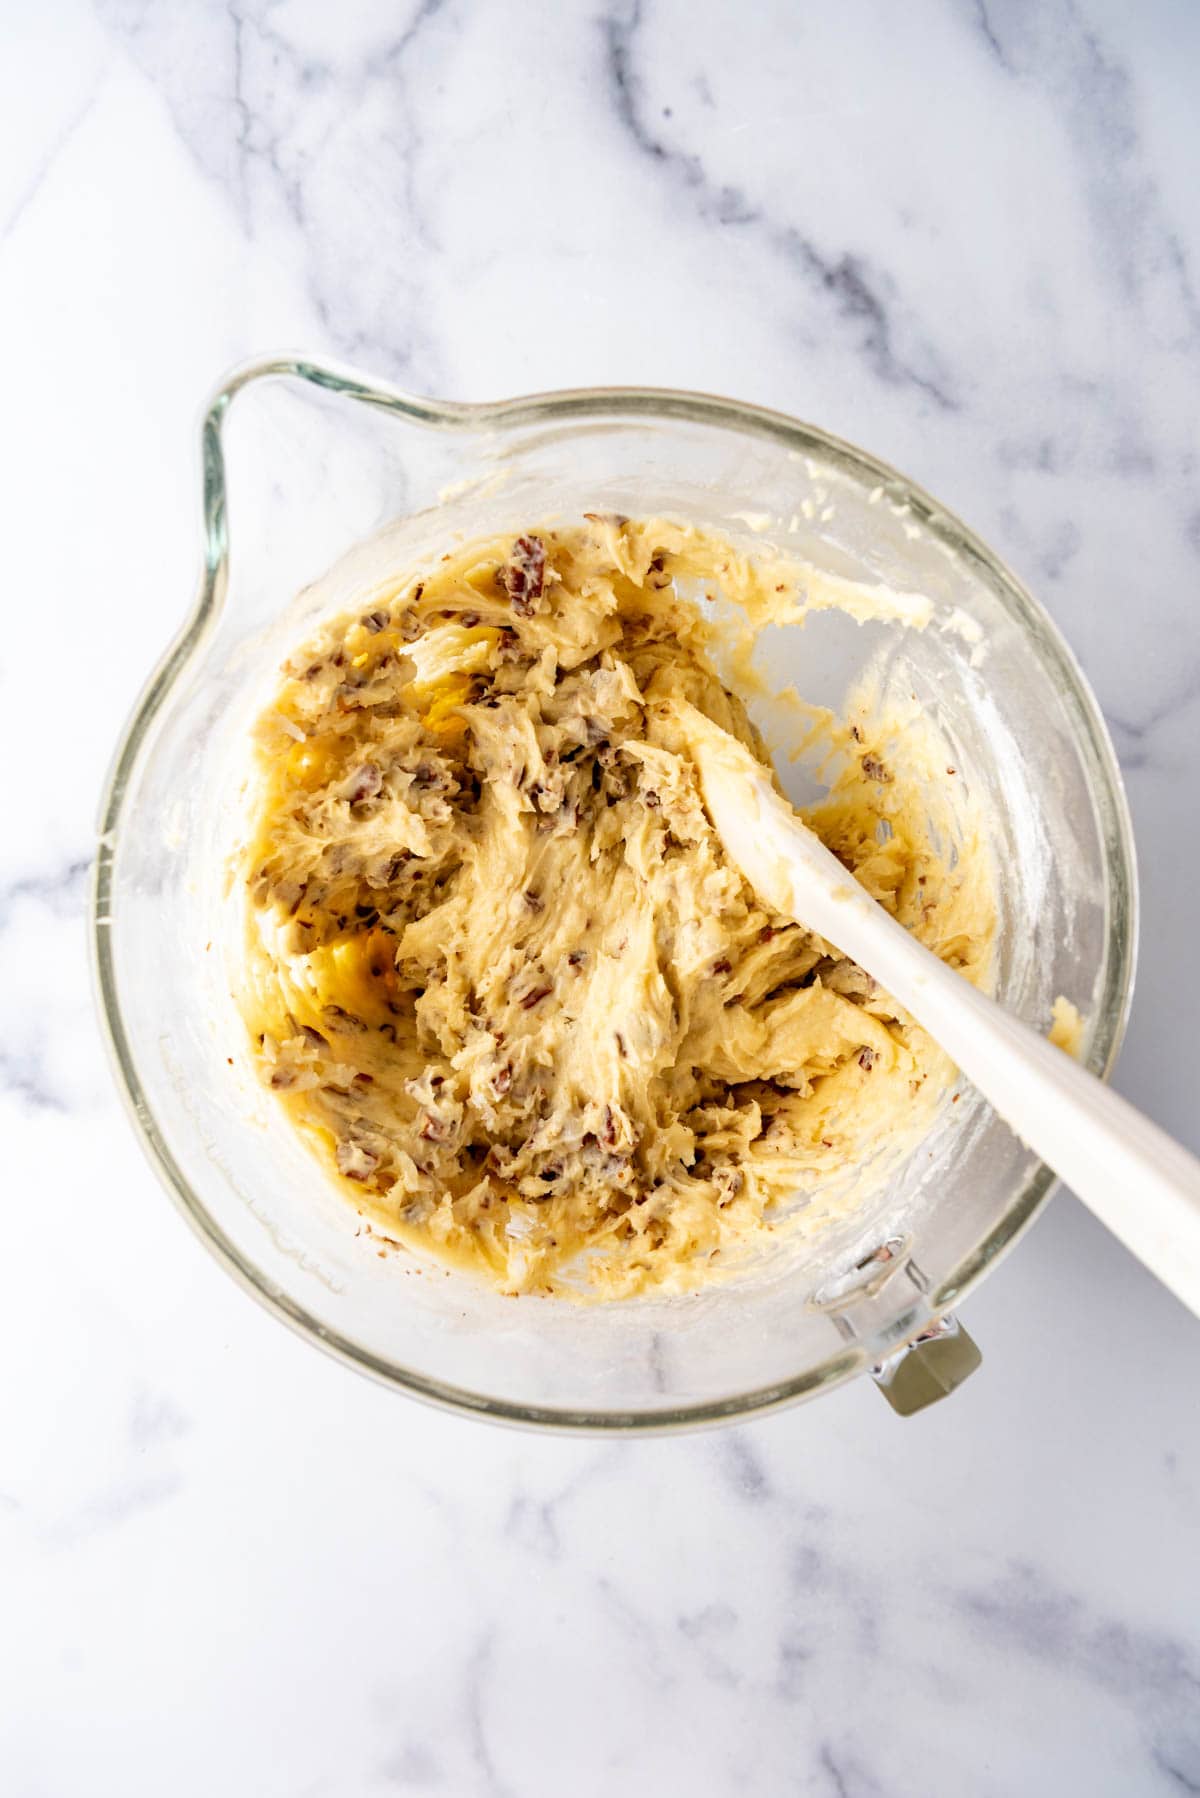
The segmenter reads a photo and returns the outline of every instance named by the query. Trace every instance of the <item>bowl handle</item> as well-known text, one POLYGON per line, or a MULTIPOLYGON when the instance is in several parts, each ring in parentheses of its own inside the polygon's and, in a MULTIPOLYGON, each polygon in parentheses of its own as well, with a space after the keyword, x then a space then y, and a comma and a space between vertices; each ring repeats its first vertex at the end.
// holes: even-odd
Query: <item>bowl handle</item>
POLYGON ((979 1367, 982 1357, 978 1346, 952 1313, 947 1313, 907 1345, 871 1369, 872 1378, 888 1403, 898 1415, 907 1417, 942 1399, 955 1389, 979 1367))

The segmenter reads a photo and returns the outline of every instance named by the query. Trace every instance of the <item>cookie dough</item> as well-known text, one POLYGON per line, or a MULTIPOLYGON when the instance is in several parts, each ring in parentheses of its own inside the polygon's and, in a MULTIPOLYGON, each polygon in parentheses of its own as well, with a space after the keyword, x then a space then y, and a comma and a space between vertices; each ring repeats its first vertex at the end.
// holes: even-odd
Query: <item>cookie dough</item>
POLYGON ((1048 1039, 1075 1059, 1082 1059, 1084 1031, 1084 1021, 1077 1007, 1064 996, 1060 995, 1053 1001, 1051 1026, 1048 1039))
MULTIPOLYGON (((795 573, 684 525, 593 515, 574 525, 468 544, 327 625, 286 663, 280 687, 258 725, 249 835, 239 873, 248 906, 243 1003, 263 1076, 378 1234, 480 1273, 506 1291, 608 1296, 692 1288, 762 1247, 823 1184, 916 1132, 954 1075, 944 1056, 869 977, 796 922, 766 912, 728 859, 707 815, 672 707, 685 700, 770 762, 739 698, 723 684, 713 659, 715 627, 696 599, 720 597, 757 622, 798 615, 795 573)), ((948 856, 930 834, 928 791, 896 764, 891 738, 865 714, 830 730, 832 792, 805 816, 869 891, 949 963, 977 981, 986 975, 993 920, 989 871, 978 841, 959 842, 948 856)))

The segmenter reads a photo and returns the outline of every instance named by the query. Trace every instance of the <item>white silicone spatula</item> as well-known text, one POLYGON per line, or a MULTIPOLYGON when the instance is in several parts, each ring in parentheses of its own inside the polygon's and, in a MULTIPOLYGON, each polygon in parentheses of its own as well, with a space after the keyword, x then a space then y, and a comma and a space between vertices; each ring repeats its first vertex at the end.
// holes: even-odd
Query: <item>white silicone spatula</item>
POLYGON ((701 777, 704 801, 728 853, 762 901, 773 911, 803 922, 874 977, 945 1050, 1022 1140, 1065 1181, 1108 1229, 1183 1302, 1200 1316, 1200 1161, 1081 1066, 945 965, 870 897, 773 788, 769 776, 740 743, 687 706, 678 711, 701 777))

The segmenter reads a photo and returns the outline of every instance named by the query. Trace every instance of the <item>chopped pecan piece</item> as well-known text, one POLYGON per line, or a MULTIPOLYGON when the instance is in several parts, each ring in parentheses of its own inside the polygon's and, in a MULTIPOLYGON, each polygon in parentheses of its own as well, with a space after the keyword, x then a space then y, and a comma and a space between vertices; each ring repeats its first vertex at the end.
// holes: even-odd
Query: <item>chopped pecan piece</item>
POLYGON ((348 1140, 338 1142, 335 1154, 337 1168, 347 1179, 364 1182, 379 1165, 380 1157, 372 1150, 358 1143, 348 1140))
POLYGON ((538 536, 520 536, 514 543, 510 558, 503 571, 503 584, 517 616, 528 617, 533 615, 535 603, 541 596, 545 586, 546 552, 544 542, 538 536))
POLYGON ((351 804, 356 804, 377 798, 382 791, 383 782, 381 771, 375 763, 367 762, 357 769, 352 777, 348 797, 351 804))

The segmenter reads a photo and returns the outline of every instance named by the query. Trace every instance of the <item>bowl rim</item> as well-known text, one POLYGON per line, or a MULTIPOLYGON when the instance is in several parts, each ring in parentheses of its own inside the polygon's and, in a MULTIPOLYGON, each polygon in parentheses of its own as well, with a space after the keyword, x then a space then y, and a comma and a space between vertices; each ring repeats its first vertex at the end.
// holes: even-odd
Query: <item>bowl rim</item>
POLYGON ((118 740, 102 796, 90 893, 90 953, 97 1008, 118 1091, 148 1160, 176 1206, 216 1259, 267 1310, 338 1360, 439 1408, 515 1425, 580 1433, 659 1434, 767 1413, 836 1386, 902 1347, 964 1297, 1010 1252, 1047 1202, 1058 1180, 1051 1169, 1036 1161, 1002 1213, 936 1289, 869 1340, 840 1348, 800 1375, 722 1399, 636 1410, 544 1407, 475 1393, 389 1361, 319 1321, 244 1255, 214 1220, 184 1175, 147 1101, 122 1013, 112 945, 115 864, 125 802, 147 736, 176 682, 200 650, 222 608, 229 574, 222 426, 236 394, 260 380, 297 380, 432 429, 467 432, 600 417, 673 419, 768 437, 801 454, 818 455, 862 483, 887 489, 956 557, 975 563, 1025 635, 1032 638, 1067 707, 1101 829, 1107 877, 1105 988, 1097 999, 1085 1064, 1101 1078, 1110 1077, 1124 1036, 1134 987, 1137 954, 1138 878, 1130 813, 1116 755, 1092 688, 1056 624, 1004 561, 954 514, 901 472, 850 442, 782 412, 701 392, 639 386, 568 389, 475 404, 426 399, 337 363, 298 353, 257 357, 232 368, 206 404, 201 423, 203 562, 199 591, 182 628, 152 671, 118 740))

